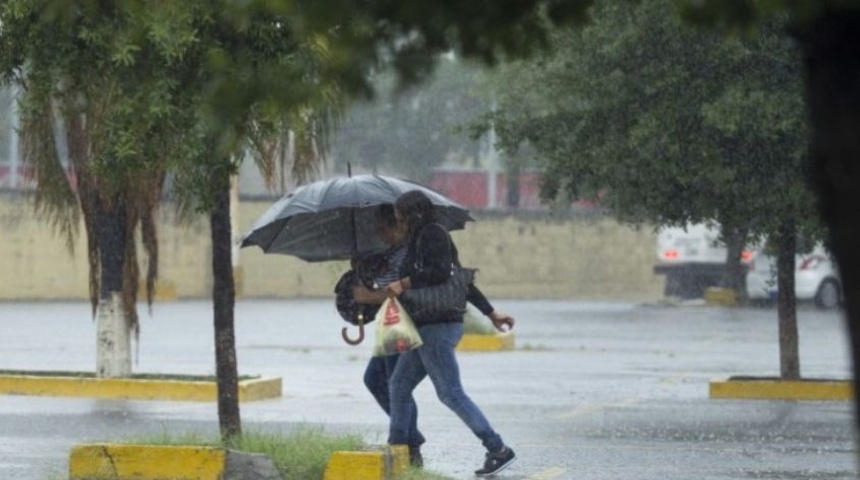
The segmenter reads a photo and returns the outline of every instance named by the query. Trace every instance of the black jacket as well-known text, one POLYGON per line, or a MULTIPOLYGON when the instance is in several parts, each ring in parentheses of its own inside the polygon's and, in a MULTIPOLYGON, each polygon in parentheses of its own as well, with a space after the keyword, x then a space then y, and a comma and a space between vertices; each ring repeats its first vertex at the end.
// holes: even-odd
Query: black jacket
MULTIPOLYGON (((452 265, 460 266, 457 250, 447 230, 441 225, 437 223, 430 223, 421 228, 419 232, 410 239, 407 253, 400 270, 401 278, 410 277, 411 288, 420 288, 441 283, 450 277, 452 265)), ((494 309, 485 296, 473 283, 469 287, 467 300, 477 308, 485 315, 489 315, 494 309)), ((450 318, 440 318, 438 323, 447 322, 462 322, 462 315, 450 318)))

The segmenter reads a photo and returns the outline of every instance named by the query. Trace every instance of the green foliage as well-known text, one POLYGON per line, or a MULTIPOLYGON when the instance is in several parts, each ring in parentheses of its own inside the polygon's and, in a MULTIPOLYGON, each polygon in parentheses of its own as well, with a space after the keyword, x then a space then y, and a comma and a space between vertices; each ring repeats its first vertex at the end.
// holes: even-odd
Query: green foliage
POLYGON ((0 72, 6 82, 21 86, 22 148, 25 162, 32 166, 37 184, 37 206, 71 239, 79 222, 78 207, 83 214, 88 240, 91 300, 95 309, 104 278, 121 278, 121 287, 109 285, 108 290, 120 289, 130 326, 136 329, 139 267, 134 238, 139 227, 149 263, 146 272, 147 296, 151 303, 158 262, 155 214, 167 176, 181 205, 210 212, 218 194, 228 189, 229 178, 247 151, 255 152, 254 158, 267 172, 278 159, 278 145, 290 127, 297 133, 295 171, 306 172, 319 162, 326 129, 339 110, 340 89, 323 76, 326 36, 299 39, 284 17, 263 9, 236 16, 233 1, 158 2, 157 6, 141 0, 67 2, 55 0, 11 0, 0 5, 0 72), (112 244, 99 235, 107 211, 125 225, 113 225, 124 242, 123 252, 111 252, 112 244), (114 265, 104 266, 103 258, 122 258, 114 265), (73 172, 76 183, 73 188, 67 177, 67 168, 73 172))
POLYGON ((325 466, 332 453, 339 450, 356 450, 362 443, 360 438, 355 435, 344 435, 336 436, 325 433, 321 430, 308 428, 292 432, 288 436, 272 433, 268 434, 260 433, 244 434, 237 448, 244 451, 264 454, 271 458, 285 480, 296 479, 322 478, 325 466))
MULTIPOLYGON (((726 226, 748 228, 755 234, 773 233, 783 217, 812 219, 813 199, 803 180, 804 141, 806 133, 798 58, 779 18, 760 26, 757 37, 731 38, 685 26, 668 0, 646 0, 635 6, 608 3, 594 9, 593 23, 585 28, 559 30, 553 40, 553 52, 533 60, 509 64, 499 71, 497 83, 511 85, 510 95, 505 90, 497 123, 501 142, 509 151, 527 143, 544 160, 545 172, 542 193, 548 200, 558 197, 599 199, 617 218, 634 223, 677 224, 715 220, 726 226)), ((811 223, 805 227, 814 231, 819 227, 811 223)))
POLYGON ((594 0, 543 0, 527 2, 516 0, 502 0, 490 2, 449 2, 444 4, 412 0, 369 3, 346 0, 308 0, 296 2, 285 0, 273 0, 265 3, 269 8, 288 8, 293 4, 302 14, 305 28, 311 31, 326 31, 336 25, 339 31, 338 42, 357 63, 371 64, 380 59, 387 59, 398 69, 402 79, 410 80, 421 79, 431 71, 436 54, 454 51, 461 57, 478 58, 493 64, 501 57, 527 55, 547 44, 547 18, 554 22, 583 21, 587 9, 594 0))

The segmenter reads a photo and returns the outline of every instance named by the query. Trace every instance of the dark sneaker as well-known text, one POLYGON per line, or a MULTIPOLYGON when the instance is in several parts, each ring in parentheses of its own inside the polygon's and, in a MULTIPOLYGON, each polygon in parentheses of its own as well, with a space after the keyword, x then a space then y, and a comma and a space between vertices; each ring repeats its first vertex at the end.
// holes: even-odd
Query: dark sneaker
POLYGON ((423 461, 423 457, 420 451, 420 446, 409 446, 409 457, 410 465, 415 468, 423 468, 424 463, 423 461))
POLYGON ((475 475, 479 477, 487 477, 492 476, 500 472, 512 464, 516 460, 516 456, 513 450, 506 446, 496 452, 489 452, 486 454, 485 461, 483 468, 475 471, 475 475))

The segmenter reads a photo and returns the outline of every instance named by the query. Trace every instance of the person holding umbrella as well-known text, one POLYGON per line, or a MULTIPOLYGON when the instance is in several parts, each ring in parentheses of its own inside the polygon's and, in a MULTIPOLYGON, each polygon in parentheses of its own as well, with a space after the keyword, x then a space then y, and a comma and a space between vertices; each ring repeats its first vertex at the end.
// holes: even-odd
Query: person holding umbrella
MULTIPOLYGON (((394 214, 393 204, 383 204, 376 210, 376 233, 390 247, 381 254, 353 261, 353 269, 359 271, 366 268, 370 270, 370 275, 359 275, 370 279, 371 287, 366 286, 366 282, 356 282, 345 292, 354 302, 368 307, 373 306, 364 310, 364 317, 372 320, 379 305, 386 298, 385 287, 393 280, 399 279, 399 272, 402 261, 407 252, 407 246, 404 242, 404 236, 394 214)), ((363 377, 365 386, 386 414, 390 414, 390 400, 388 382, 399 358, 399 354, 384 356, 373 356, 369 361, 363 377)), ((407 443, 409 447, 410 464, 417 467, 423 466, 423 458, 420 452, 420 447, 426 440, 417 428, 417 407, 414 398, 409 397, 409 412, 410 438, 407 443)))
MULTIPOLYGON (((392 204, 381 205, 377 213, 377 234, 391 247, 382 256, 364 260, 365 264, 369 263, 374 266, 373 289, 359 283, 352 287, 352 297, 358 303, 368 305, 379 305, 388 295, 386 288, 390 282, 399 278, 402 262, 407 252, 403 228, 397 221, 392 204)), ((372 357, 367 366, 363 379, 366 386, 377 402, 386 413, 390 415, 389 381, 401 354, 382 357, 372 357)), ((497 311, 476 286, 471 286, 468 301, 490 318, 500 331, 503 327, 511 328, 515 321, 510 315, 497 311)), ((406 443, 409 448, 410 463, 417 467, 423 466, 423 458, 419 448, 426 440, 417 428, 417 406, 411 394, 408 399, 410 439, 406 443)))
MULTIPOLYGON (((386 204, 407 202, 417 198, 422 204, 417 211, 402 203, 399 215, 409 219, 407 259, 397 270, 399 279, 380 293, 384 300, 386 291, 397 293, 414 281, 416 286, 427 280, 440 281, 437 277, 414 270, 415 255, 432 257, 437 264, 447 258, 450 266, 452 247, 447 230, 464 228, 465 222, 472 220, 467 209, 431 189, 412 182, 378 175, 360 175, 334 178, 305 185, 280 199, 262 214, 242 240, 242 247, 257 245, 266 253, 288 254, 312 262, 350 259, 384 250, 383 240, 374 230, 374 214, 379 207, 386 204), (437 258, 436 251, 416 252, 415 242, 422 227, 437 220, 449 247, 437 258), (421 212, 426 210, 427 216, 421 222, 421 212)), ((429 373, 439 394, 453 392, 450 399, 458 402, 464 396, 467 401, 466 410, 451 405, 448 396, 444 399, 482 439, 491 453, 502 453, 488 458, 484 469, 478 472, 498 472, 513 461, 513 452, 504 448, 500 438, 491 430, 486 435, 475 429, 487 421, 462 391, 453 349, 462 334, 462 316, 456 319, 440 319, 439 326, 453 326, 444 332, 453 340, 441 371, 437 368, 424 370, 424 364, 436 368, 436 362, 414 358, 409 361, 421 369, 420 375, 408 376, 402 372, 397 383, 398 395, 389 402, 392 427, 398 427, 398 443, 409 444, 409 438, 418 428, 411 428, 409 401, 415 385, 429 373), (448 381, 459 390, 459 394, 439 385, 448 381)), ((497 329, 512 328, 515 321, 510 316, 494 311, 474 285, 469 285, 470 301, 492 320, 497 329)), ((353 345, 359 343, 363 337, 363 323, 359 322, 359 340, 352 340, 343 332, 344 340, 353 345)), ((394 381, 402 367, 399 360, 389 386, 389 393, 394 394, 394 381)), ((412 374, 415 366, 410 365, 409 370, 412 374)), ((429 350, 422 346, 417 350, 429 350)))
MULTIPOLYGON (((516 458, 514 451, 506 445, 478 407, 467 395, 462 387, 455 349, 463 334, 463 316, 457 315, 450 318, 440 318, 417 325, 424 345, 401 354, 390 380, 390 421, 389 444, 408 444, 413 434, 410 422, 410 403, 413 391, 424 378, 429 376, 440 400, 456 414, 482 442, 487 451, 483 467, 475 471, 476 477, 492 476, 508 467, 516 458)), ((400 278, 389 283, 385 290, 391 295, 398 296, 408 289, 429 286, 444 282, 450 275, 451 265, 459 265, 458 255, 448 231, 436 222, 436 212, 429 198, 421 192, 411 191, 401 195, 395 203, 395 215, 405 230, 408 249, 400 268, 400 278)), ((514 318, 498 312, 488 314, 498 330, 514 327, 514 318)), ((473 290, 474 285, 470 285, 470 296, 474 295, 473 290)))

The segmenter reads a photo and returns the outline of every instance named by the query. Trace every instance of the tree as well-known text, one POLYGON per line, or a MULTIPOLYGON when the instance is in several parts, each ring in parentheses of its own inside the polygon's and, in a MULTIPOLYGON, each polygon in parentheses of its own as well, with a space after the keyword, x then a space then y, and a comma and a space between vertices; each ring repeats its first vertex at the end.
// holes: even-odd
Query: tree
MULTIPOLYGON (((150 257, 147 281, 150 297, 157 270, 157 241, 153 218, 168 171, 185 203, 209 213, 213 244, 214 314, 219 421, 225 443, 241 435, 233 322, 234 295, 229 214, 229 181, 245 151, 253 150, 264 171, 272 172, 271 163, 288 128, 296 131, 297 172, 320 160, 318 147, 328 121, 328 108, 337 107, 338 92, 319 80, 323 37, 315 37, 318 43, 298 41, 280 17, 261 12, 233 18, 229 1, 219 6, 206 1, 170 3, 153 10, 143 2, 86 2, 78 6, 48 0, 41 2, 7 2, 0 13, 3 26, 0 42, 0 61, 7 79, 18 83, 26 90, 23 99, 25 158, 34 165, 38 183, 38 201, 67 232, 73 232, 77 215, 70 201, 77 192, 87 229, 93 299, 101 285, 101 309, 112 309, 120 320, 119 333, 137 328, 135 304, 138 276, 134 234, 139 224, 150 257), (275 72, 295 88, 257 97, 226 122, 212 112, 213 105, 231 101, 219 94, 241 75, 251 89, 256 79, 266 79, 275 72), (76 190, 67 182, 54 133, 55 121, 61 122, 77 182, 76 190), (114 303, 104 308, 106 294, 114 303)), ((110 373, 119 376, 130 374, 130 368, 110 373)))
MULTIPOLYGON (((518 85, 502 97, 502 112, 497 121, 503 145, 512 150, 525 141, 544 159, 543 196, 600 200, 616 218, 632 223, 682 224, 717 221, 730 248, 728 264, 735 268, 735 289, 745 294, 740 250, 754 238, 794 238, 799 232, 817 234, 817 223, 804 221, 814 202, 802 179, 804 123, 798 64, 790 41, 780 35, 779 26, 771 22, 755 40, 730 39, 684 26, 668 1, 646 0, 635 5, 608 4, 593 8, 593 23, 583 28, 559 30, 549 54, 500 68, 497 75, 505 85, 518 85)), ((780 291, 787 295, 779 302, 781 365, 783 377, 800 377, 792 285, 780 284, 780 291)), ((791 249, 780 253, 782 267, 793 273, 794 248, 784 239, 777 242, 791 249)))
MULTIPOLYGON (((847 314, 847 324, 852 350, 855 384, 860 377, 857 367, 860 363, 860 252, 856 249, 860 242, 860 184, 860 145, 855 134, 860 126, 860 74, 860 42, 855 35, 860 23, 860 2, 853 0, 824 0, 816 2, 792 2, 785 0, 770 2, 724 2, 706 0, 701 2, 688 2, 686 14, 692 21, 740 31, 754 30, 758 24, 772 15, 784 13, 790 16, 788 32, 797 42, 802 51, 805 102, 812 130, 807 178, 815 192, 821 217, 828 227, 828 239, 839 268, 847 314)), ((855 401, 855 408, 860 412, 860 402, 855 401)), ((860 413, 855 417, 860 427, 860 413)))
POLYGON ((99 323, 97 375, 112 377, 131 374, 130 335, 139 332, 136 304, 139 278, 135 234, 139 227, 148 262, 145 279, 149 304, 157 272, 158 250, 155 228, 155 216, 169 156, 182 148, 181 139, 172 133, 187 120, 180 108, 165 101, 174 87, 169 79, 170 62, 159 61, 151 47, 140 54, 147 60, 133 65, 129 60, 135 49, 120 33, 131 13, 122 8, 85 6, 77 16, 65 16, 49 9, 41 16, 40 6, 30 2, 6 2, 2 11, 3 34, 0 53, 5 78, 20 84, 23 160, 31 165, 37 183, 36 204, 65 234, 74 235, 82 213, 87 237, 90 272, 90 298, 99 323), (69 183, 65 171, 66 159, 76 181, 74 187, 69 183), (68 152, 65 159, 58 143, 68 152), (59 139, 54 136, 57 129, 62 131, 59 139))

